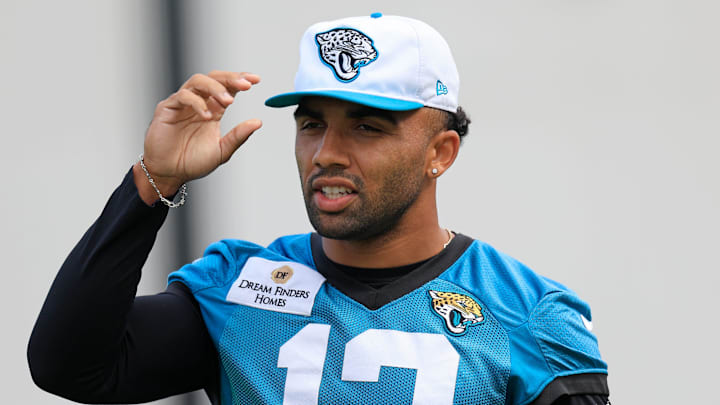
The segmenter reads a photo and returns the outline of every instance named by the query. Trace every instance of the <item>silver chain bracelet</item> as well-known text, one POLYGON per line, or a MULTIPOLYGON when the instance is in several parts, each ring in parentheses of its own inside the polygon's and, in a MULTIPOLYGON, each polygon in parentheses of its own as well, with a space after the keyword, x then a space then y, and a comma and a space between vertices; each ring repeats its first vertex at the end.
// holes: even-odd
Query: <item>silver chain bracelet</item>
POLYGON ((171 208, 177 208, 181 206, 185 203, 187 194, 187 184, 185 183, 181 186, 180 190, 180 200, 176 203, 167 199, 163 196, 153 180, 144 163, 143 154, 140 154, 139 158, 139 162, 152 187, 156 191, 158 195, 160 200, 167 206, 171 208))

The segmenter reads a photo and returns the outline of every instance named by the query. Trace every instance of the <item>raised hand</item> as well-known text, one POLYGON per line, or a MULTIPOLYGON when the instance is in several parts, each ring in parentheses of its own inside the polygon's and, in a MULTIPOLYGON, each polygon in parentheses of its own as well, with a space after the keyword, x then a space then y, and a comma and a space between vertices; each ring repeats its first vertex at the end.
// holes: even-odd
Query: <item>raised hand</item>
MULTIPOLYGON (((239 124, 224 136, 220 135, 220 121, 227 107, 232 103, 237 92, 248 90, 261 80, 256 74, 214 71, 207 75, 195 74, 175 93, 157 105, 153 119, 147 131, 144 146, 144 163, 159 189, 164 196, 172 194, 185 182, 205 176, 222 164, 228 161, 232 155, 262 123, 257 119, 250 119, 239 124)), ((158 201, 158 197, 141 168, 136 164, 134 168, 134 179, 141 197, 148 204, 158 201)))

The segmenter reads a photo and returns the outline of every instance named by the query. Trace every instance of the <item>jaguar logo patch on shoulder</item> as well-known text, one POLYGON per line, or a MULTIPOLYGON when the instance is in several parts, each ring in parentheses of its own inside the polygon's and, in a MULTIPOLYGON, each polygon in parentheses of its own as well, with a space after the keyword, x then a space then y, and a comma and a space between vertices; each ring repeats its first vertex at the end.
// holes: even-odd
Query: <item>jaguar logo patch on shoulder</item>
POLYGON ((294 314, 306 316, 310 316, 316 295, 326 279, 318 272, 300 263, 292 262, 279 262, 257 257, 252 257, 247 260, 238 277, 233 283, 226 296, 227 301, 251 307, 267 310, 294 314))
POLYGON ((432 299, 431 304, 434 313, 443 319, 446 327, 447 331, 456 336, 464 335, 468 331, 468 327, 476 326, 484 323, 484 317, 481 306, 470 296, 458 293, 429 290, 429 293, 432 299))
POLYGON ((354 80, 358 77, 360 68, 367 65, 377 59, 378 53, 373 44, 373 40, 361 32, 354 29, 344 28, 336 28, 331 30, 317 34, 315 38, 321 60, 332 69, 337 79, 342 82, 350 82, 354 80))

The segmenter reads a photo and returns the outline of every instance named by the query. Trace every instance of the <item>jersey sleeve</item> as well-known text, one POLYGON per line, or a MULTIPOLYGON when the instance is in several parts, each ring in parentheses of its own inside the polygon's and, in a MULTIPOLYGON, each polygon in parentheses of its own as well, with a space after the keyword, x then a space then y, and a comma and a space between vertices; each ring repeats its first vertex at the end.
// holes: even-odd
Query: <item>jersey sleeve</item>
POLYGON ((526 323, 510 332, 512 359, 511 380, 509 396, 512 404, 549 403, 564 395, 589 394, 608 394, 606 379, 607 365, 601 357, 596 336, 591 331, 592 327, 590 307, 570 291, 554 291, 545 295, 535 307, 526 323))
POLYGON ((231 239, 227 239, 213 243, 207 247, 202 257, 182 267, 169 275, 168 284, 175 282, 180 282, 186 285, 195 296, 202 290, 210 288, 225 287, 236 279, 248 258, 255 256, 262 256, 277 257, 261 246, 247 241, 231 239))
POLYGON ((208 246, 202 257, 197 259, 191 263, 184 265, 178 270, 170 274, 168 280, 168 284, 175 282, 180 282, 187 286, 190 291, 194 294, 203 289, 221 286, 227 282, 232 277, 232 273, 235 266, 236 260, 229 246, 221 241, 208 246))
POLYGON ((238 277, 248 258, 263 254, 264 248, 258 245, 246 241, 234 240, 223 240, 212 244, 206 249, 202 257, 182 267, 168 276, 168 284, 175 282, 185 284, 199 304, 202 316, 213 341, 217 345, 226 321, 235 309, 236 304, 227 300, 228 291, 233 283, 238 277))

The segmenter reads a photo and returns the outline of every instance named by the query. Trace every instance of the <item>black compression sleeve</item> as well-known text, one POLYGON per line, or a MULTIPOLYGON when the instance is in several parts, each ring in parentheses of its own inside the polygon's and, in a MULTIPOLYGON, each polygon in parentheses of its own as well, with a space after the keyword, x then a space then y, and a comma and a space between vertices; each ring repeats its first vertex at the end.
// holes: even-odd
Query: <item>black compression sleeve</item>
POLYGON ((559 377, 555 378, 531 404, 535 405, 604 405, 608 404, 609 391, 606 374, 592 373, 580 374, 559 377))
POLYGON ((610 405, 609 399, 607 395, 593 394, 585 394, 581 395, 564 396, 553 402, 552 405, 610 405))
POLYGON ((195 301, 184 286, 173 284, 166 292, 154 296, 134 298, 142 268, 167 213, 165 206, 149 207, 138 197, 131 170, 111 197, 101 215, 74 248, 62 266, 49 292, 32 333, 28 348, 28 360, 33 380, 43 389, 72 400, 92 403, 143 402, 207 386, 209 376, 217 373, 216 356, 195 301))

